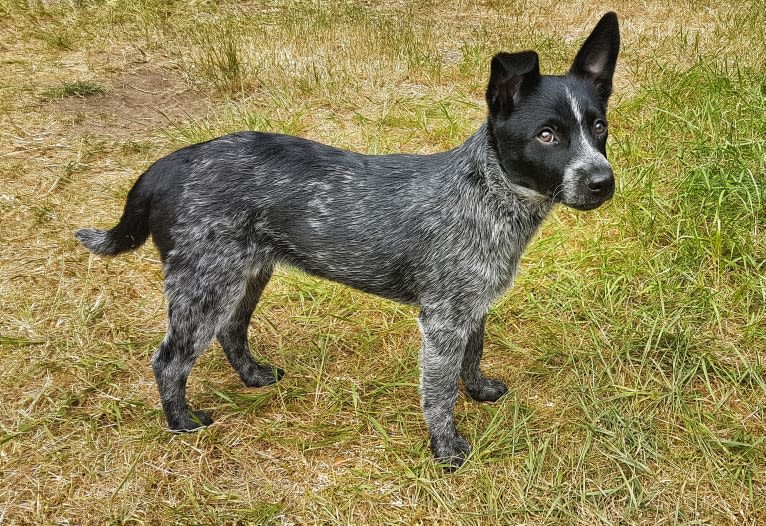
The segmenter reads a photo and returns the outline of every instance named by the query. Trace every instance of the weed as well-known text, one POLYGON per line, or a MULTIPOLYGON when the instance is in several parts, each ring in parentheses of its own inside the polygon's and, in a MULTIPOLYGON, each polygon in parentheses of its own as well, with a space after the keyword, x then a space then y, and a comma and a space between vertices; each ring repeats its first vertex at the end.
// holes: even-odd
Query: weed
POLYGON ((182 64, 188 64, 186 68, 191 81, 196 84, 208 84, 222 94, 242 94, 251 90, 258 85, 257 72, 249 62, 244 48, 246 43, 243 39, 240 27, 236 26, 232 19, 225 19, 201 26, 189 35, 192 43, 192 52, 182 54, 182 64))

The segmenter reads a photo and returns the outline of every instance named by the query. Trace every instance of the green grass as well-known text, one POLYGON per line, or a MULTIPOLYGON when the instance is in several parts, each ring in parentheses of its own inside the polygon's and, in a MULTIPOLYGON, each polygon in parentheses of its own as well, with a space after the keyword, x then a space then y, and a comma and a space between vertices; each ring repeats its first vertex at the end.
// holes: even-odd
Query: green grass
POLYGON ((101 86, 95 83, 88 81, 77 80, 72 82, 65 82, 58 86, 53 88, 47 89, 42 93, 43 97, 51 99, 70 97, 85 97, 104 93, 105 89, 101 86))
POLYGON ((217 423, 197 434, 166 434, 149 361, 166 328, 160 262, 151 245, 116 259, 89 257, 70 235, 79 226, 113 224, 134 180, 152 161, 179 147, 243 128, 284 132, 367 153, 439 151, 456 146, 482 123, 489 58, 498 50, 538 49, 545 73, 562 73, 600 13, 599 9, 523 2, 431 3, 276 2, 184 4, 148 0, 139 2, 0 3, 0 61, 4 66, 0 160, 0 299, 0 394, 0 522, 11 524, 606 524, 758 525, 766 522, 766 190, 765 12, 756 4, 730 2, 714 7, 694 1, 683 9, 664 2, 621 3, 623 45, 610 112, 610 157, 618 177, 618 193, 609 204, 589 214, 558 208, 525 255, 516 285, 493 307, 488 320, 484 370, 507 381, 512 391, 499 404, 475 404, 462 394, 455 409, 459 428, 475 446, 469 461, 457 474, 445 475, 432 461, 419 405, 417 311, 282 268, 270 284, 250 328, 254 353, 287 369, 286 379, 270 389, 244 389, 216 344, 196 363, 189 387, 191 404, 211 411, 217 423))

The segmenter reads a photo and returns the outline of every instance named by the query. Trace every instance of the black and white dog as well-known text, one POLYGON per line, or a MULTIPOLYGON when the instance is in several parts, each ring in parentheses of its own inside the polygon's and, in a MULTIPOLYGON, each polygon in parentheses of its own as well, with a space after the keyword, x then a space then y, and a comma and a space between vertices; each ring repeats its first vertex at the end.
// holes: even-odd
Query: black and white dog
POLYGON ((276 264, 283 263, 379 296, 421 307, 418 324, 422 335, 421 368, 422 405, 434 456, 452 469, 462 465, 471 445, 457 432, 453 414, 461 377, 469 396, 478 401, 497 401, 508 389, 501 381, 485 377, 480 368, 485 317, 493 301, 512 284, 523 250, 554 205, 559 202, 582 211, 596 208, 612 197, 616 183, 605 155, 607 136, 606 112, 619 48, 618 16, 610 12, 601 19, 576 56, 565 76, 541 76, 536 52, 498 53, 492 60, 487 93, 488 119, 471 138, 451 151, 429 155, 362 155, 291 136, 257 132, 237 133, 180 149, 154 163, 130 190, 121 220, 112 230, 82 229, 75 234, 85 247, 98 255, 115 255, 138 247, 151 235, 163 259, 169 320, 167 335, 151 360, 169 429, 184 432, 213 422, 204 412, 189 410, 185 386, 195 360, 217 336, 229 361, 247 386, 264 386, 278 381, 285 371, 253 360, 247 341, 248 322, 276 264))

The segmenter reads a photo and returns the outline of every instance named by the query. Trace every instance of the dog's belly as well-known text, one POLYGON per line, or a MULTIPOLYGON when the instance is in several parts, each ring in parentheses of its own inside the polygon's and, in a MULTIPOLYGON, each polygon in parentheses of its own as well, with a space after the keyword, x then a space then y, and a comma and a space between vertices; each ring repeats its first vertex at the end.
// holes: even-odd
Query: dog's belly
POLYGON ((422 285, 418 271, 405 247, 394 241, 386 247, 383 240, 356 236, 348 232, 335 232, 333 236, 296 234, 289 229, 265 231, 256 242, 263 249, 268 250, 270 258, 286 263, 310 274, 344 284, 362 291, 407 304, 417 304, 422 285))

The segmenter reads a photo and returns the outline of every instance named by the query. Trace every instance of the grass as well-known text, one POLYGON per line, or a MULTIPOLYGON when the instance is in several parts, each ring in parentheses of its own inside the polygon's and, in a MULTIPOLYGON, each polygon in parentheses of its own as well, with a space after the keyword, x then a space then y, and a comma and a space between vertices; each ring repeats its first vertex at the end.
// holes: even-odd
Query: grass
POLYGON ((77 80, 72 82, 63 82, 60 86, 43 91, 43 97, 51 99, 69 97, 85 97, 104 93, 105 91, 103 87, 95 83, 88 81, 77 80))
POLYGON ((765 14, 755 3, 689 4, 683 9, 661 1, 621 3, 623 45, 610 114, 610 155, 620 190, 610 204, 591 213, 557 209, 525 256, 517 283, 490 311, 484 369, 506 380, 512 391, 500 404, 480 405, 460 396, 455 417, 475 450, 460 472, 446 476, 431 461, 418 401, 416 311, 283 268, 271 282, 251 326, 251 345, 261 358, 284 367, 289 375, 273 388, 252 391, 241 386, 215 344, 196 364, 190 383, 191 403, 211 411, 217 424, 197 434, 167 435, 148 359, 164 335, 165 318, 159 259, 151 245, 117 259, 89 257, 70 235, 79 226, 113 224, 136 177, 153 161, 176 148, 243 128, 285 132, 364 152, 429 152, 454 147, 482 123, 488 61, 497 50, 538 49, 544 72, 562 73, 601 12, 585 4, 533 6, 525 2, 401 3, 285 2, 187 4, 143 2, 0 3, 4 97, 0 100, 3 140, 0 144, 0 298, 0 397, 0 524, 617 524, 754 525, 766 523, 766 209, 766 89, 763 78, 765 14))

